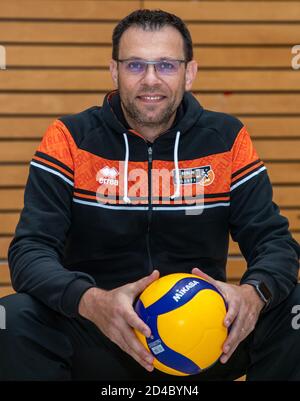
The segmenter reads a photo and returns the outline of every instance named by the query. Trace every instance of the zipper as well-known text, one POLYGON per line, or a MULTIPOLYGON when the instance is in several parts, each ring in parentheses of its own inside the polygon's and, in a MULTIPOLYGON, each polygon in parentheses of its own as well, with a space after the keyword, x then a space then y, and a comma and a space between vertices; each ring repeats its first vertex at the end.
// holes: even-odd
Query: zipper
POLYGON ((150 245, 150 229, 152 217, 152 158, 153 150, 151 145, 148 145, 148 206, 149 204, 148 211, 148 222, 146 238, 149 266, 149 271, 150 273, 154 270, 153 267, 151 252, 150 245))

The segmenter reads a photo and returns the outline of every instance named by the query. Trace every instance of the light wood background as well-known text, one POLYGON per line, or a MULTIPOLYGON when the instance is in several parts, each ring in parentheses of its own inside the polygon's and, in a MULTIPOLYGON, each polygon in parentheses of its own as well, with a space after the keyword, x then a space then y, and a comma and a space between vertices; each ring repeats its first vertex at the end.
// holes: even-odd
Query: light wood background
MULTIPOLYGON (((282 214, 288 217, 294 237, 300 242, 300 70, 292 70, 292 47, 300 43, 300 1, 267 1, 251 0, 220 1, 210 0, 205 1, 65 0, 1 0, 0 11, 0 43, 6 50, 6 70, 0 70, 0 296, 12 292, 7 265, 7 250, 15 229, 23 203, 23 192, 28 172, 28 164, 46 128, 56 117, 69 113, 75 113, 96 104, 101 104, 105 93, 112 88, 108 68, 111 52, 111 41, 112 29, 121 18, 138 8, 160 8, 179 15, 186 21, 191 32, 194 44, 195 56, 199 64, 198 77, 193 91, 205 108, 230 113, 240 118, 248 127, 260 156, 267 166, 274 187, 274 200, 280 205, 282 214)), ((247 267, 237 244, 231 242, 228 264, 228 278, 235 283, 247 267)))

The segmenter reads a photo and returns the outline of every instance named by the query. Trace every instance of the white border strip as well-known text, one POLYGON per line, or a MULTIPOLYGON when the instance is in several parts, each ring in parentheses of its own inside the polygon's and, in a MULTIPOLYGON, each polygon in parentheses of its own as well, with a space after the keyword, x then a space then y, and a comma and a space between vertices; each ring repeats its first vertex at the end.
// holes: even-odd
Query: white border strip
MULTIPOLYGON (((138 207, 130 206, 107 205, 99 203, 95 203, 86 201, 79 200, 75 198, 73 198, 74 203, 78 203, 91 206, 99 207, 108 209, 123 210, 131 211, 132 210, 143 210, 141 211, 149 210, 149 207, 142 206, 138 207)), ((159 211, 163 211, 167 210, 170 211, 185 210, 200 209, 211 208, 220 206, 224 206, 226 207, 230 206, 230 205, 229 201, 228 203, 221 203, 212 205, 208 205, 204 206, 203 205, 191 206, 168 207, 153 207, 152 210, 159 211)))
POLYGON ((202 205, 188 206, 170 207, 153 207, 152 209, 157 211, 166 210, 172 211, 181 210, 187 210, 200 209, 204 209, 218 207, 223 206, 227 207, 230 206, 230 202, 226 203, 219 203, 211 205, 202 205))
POLYGON ((260 173, 265 170, 266 170, 266 167, 264 166, 262 167, 258 170, 254 172, 237 183, 233 185, 230 189, 230 191, 234 190, 235 188, 252 178, 260 173))
POLYGON ((67 179, 64 175, 58 172, 47 167, 41 165, 32 161, 30 164, 41 169, 49 172, 60 177, 61 178, 65 181, 72 186, 74 186, 74 184, 71 180, 67 179))
POLYGON ((137 210, 148 210, 148 207, 142 206, 138 207, 128 206, 117 206, 107 205, 99 203, 95 203, 86 201, 82 201, 75 198, 73 198, 73 201, 77 203, 83 204, 91 206, 99 207, 109 209, 128 210, 126 211, 137 210))

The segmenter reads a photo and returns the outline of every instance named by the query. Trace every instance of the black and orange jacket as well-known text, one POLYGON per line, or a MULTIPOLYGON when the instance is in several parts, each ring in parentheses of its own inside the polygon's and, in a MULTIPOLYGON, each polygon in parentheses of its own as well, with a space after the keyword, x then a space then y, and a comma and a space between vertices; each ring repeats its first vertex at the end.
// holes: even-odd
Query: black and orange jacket
POLYGON ((197 266, 216 279, 226 280, 226 265, 230 232, 247 261, 248 268, 241 281, 245 282, 249 279, 261 279, 266 282, 273 296, 269 309, 284 300, 297 281, 299 246, 289 232, 287 219, 280 215, 278 206, 272 202, 272 189, 265 166, 256 153, 247 130, 239 120, 227 114, 204 110, 191 93, 185 93, 174 125, 150 144, 138 133, 129 128, 120 112, 118 92, 112 92, 106 96, 102 107, 94 106, 80 113, 57 119, 47 130, 32 160, 25 192, 25 203, 8 255, 13 285, 16 291, 26 292, 36 297, 55 310, 68 316, 77 316, 80 297, 89 288, 95 286, 106 289, 111 289, 136 280, 148 274, 156 267, 163 275, 173 272, 188 272, 197 266))

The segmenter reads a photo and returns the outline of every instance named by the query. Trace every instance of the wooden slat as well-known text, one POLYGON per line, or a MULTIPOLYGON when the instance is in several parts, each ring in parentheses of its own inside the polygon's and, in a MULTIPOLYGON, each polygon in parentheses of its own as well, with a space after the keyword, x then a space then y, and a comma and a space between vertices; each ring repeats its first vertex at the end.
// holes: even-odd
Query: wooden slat
POLYGON ((247 266, 246 262, 244 258, 230 258, 229 256, 227 263, 227 279, 230 280, 236 280, 240 279, 240 278, 246 270, 247 266))
MULTIPOLYGON (((56 22, 24 22, 0 21, 0 42, 4 44, 8 44, 12 42, 24 43, 48 43, 99 44, 111 44, 111 40, 112 32, 116 24, 107 22, 97 23, 81 23, 73 22, 68 24, 56 22)), ((242 23, 227 24, 225 23, 208 23, 200 24, 188 24, 193 40, 194 44, 207 45, 235 44, 239 45, 246 44, 260 44, 289 45, 293 46, 297 42, 299 35, 299 25, 286 23, 270 24, 242 23)))
POLYGON ((152 9, 162 7, 167 11, 178 15, 185 20, 196 21, 295 21, 300 20, 300 6, 299 2, 289 1, 271 1, 265 2, 247 1, 238 2, 238 1, 178 1, 150 1, 146 0, 143 7, 152 9))
POLYGON ((291 46, 271 48, 265 47, 223 47, 219 46, 209 47, 203 47, 199 46, 194 48, 194 58, 198 62, 200 71, 204 67, 216 67, 220 68, 225 67, 262 68, 260 67, 269 68, 280 67, 291 68, 291 46))
MULTIPOLYGON (((0 117, 0 138, 41 138, 46 131, 47 127, 54 121, 54 117, 37 117, 33 118, 27 117, 17 117, 13 115, 10 117, 0 117)), ((0 179, 1 181, 1 174, 0 179)))
MULTIPOLYGON (((94 105, 102 105, 104 94, 82 94, 78 93, 66 94, 31 94, 8 94, 0 93, 0 115, 3 114, 13 115, 17 113, 26 115, 31 114, 37 115, 41 114, 46 115, 54 115, 58 117, 64 114, 74 113, 79 112, 94 105)), ((244 114, 253 114, 257 115, 262 114, 271 114, 277 116, 287 114, 299 114, 300 106, 300 94, 233 94, 204 94, 195 96, 206 109, 239 115, 244 114)))
POLYGON ((110 74, 108 70, 103 71, 85 70, 26 70, 11 70, 8 69, 1 72, 3 78, 0 82, 0 90, 11 90, 15 89, 22 90, 54 90, 65 91, 69 90, 73 91, 80 90, 97 90, 106 92, 112 88, 112 82, 110 74))
POLYGON ((132 0, 128 1, 110 1, 106 0, 102 1, 92 0, 78 0, 74 1, 66 0, 42 0, 23 0, 23 6, 20 7, 20 0, 10 0, 8 1, 3 1, 0 10, 0 17, 14 19, 18 18, 27 19, 49 19, 66 20, 70 19, 85 20, 97 20, 109 20, 122 18, 140 6, 140 1, 136 1, 132 0))
POLYGON ((193 40, 194 44, 249 44, 247 45, 262 44, 285 45, 289 44, 292 46, 296 43, 299 36, 299 28, 297 24, 279 23, 275 25, 271 24, 254 24, 241 23, 229 24, 212 24, 208 23, 206 24, 188 24, 193 40))
POLYGON ((27 165, 0 165, 0 187, 3 186, 24 186, 26 182, 28 176, 29 168, 29 164, 25 164, 27 165))
MULTIPOLYGON (((300 156, 299 152, 300 146, 300 139, 296 139, 290 140, 291 139, 279 140, 257 140, 253 140, 254 145, 262 159, 273 160, 286 160, 288 155, 289 160, 299 160, 300 156)), ((27 141, 16 140, 12 141, 6 140, 2 140, 0 148, 0 161, 5 162, 11 162, 15 161, 20 162, 28 162, 32 157, 40 141, 39 140, 27 141)), ((294 173, 298 174, 299 182, 300 184, 300 171, 299 169, 294 173)), ((296 164, 293 168, 294 170, 297 166, 296 164)))
MULTIPOLYGON (((286 136, 293 137, 300 137, 300 117, 289 117, 281 116, 279 117, 275 116, 270 117, 242 117, 241 120, 246 126, 248 130, 252 137, 279 137, 281 138, 286 136)), ((1 126, 1 118, 0 120, 0 128, 1 126)))
MULTIPOLYGON (((109 91, 112 87, 111 73, 107 70, 96 71, 92 70, 10 70, 8 69, 0 73, 3 78, 0 82, 0 90, 32 90, 83 91, 109 91)), ((300 90, 300 74, 296 71, 268 71, 268 75, 263 71, 205 71, 199 71, 193 86, 194 91, 289 91, 291 92, 300 90)))
POLYGON ((270 177, 270 179, 273 185, 276 184, 280 183, 300 184, 300 163, 274 163, 268 162, 270 163, 265 163, 268 170, 268 173, 270 177))
MULTIPOLYGON (((0 230, 0 234, 10 234, 14 233, 17 223, 19 219, 19 213, 0 213, 0 219, 1 223, 0 230)), ((0 238, 1 240, 1 236, 0 238)))
MULTIPOLYGON (((6 48, 7 67, 8 71, 13 65, 19 67, 26 66, 55 67, 107 67, 111 58, 111 46, 74 46, 51 46, 9 45, 4 48, 6 48)), ((280 54, 285 60, 285 54, 281 51, 280 54)))
MULTIPOLYGON (((265 164, 267 168, 272 184, 300 184, 300 162, 294 163, 275 163, 269 162, 265 164)), ((29 164, 24 165, 0 165, 0 187, 3 186, 9 187, 10 186, 24 186, 26 182, 28 175, 29 164)), ((28 157, 30 158, 30 154, 28 157)))
POLYGON ((24 205, 23 200, 24 190, 22 189, 0 189, 0 210, 18 210, 22 209, 24 205))
POLYGON ((194 86, 194 90, 235 91, 274 91, 289 90, 290 92, 299 90, 300 86, 300 74, 297 74, 297 71, 270 71, 270 69, 266 75, 266 71, 199 71, 194 86))
MULTIPOLYGON (((32 114, 37 115, 41 114, 46 115, 54 115, 58 117, 64 114, 67 114, 79 112, 94 105, 102 105, 104 96, 103 94, 92 94, 88 95, 84 94, 47 94, 47 97, 43 94, 4 94, 0 93, 0 113, 13 115, 17 113, 20 114, 32 114)), ((300 102, 300 96, 299 98, 299 104, 300 102)))
POLYGON ((10 275, 8 265, 7 263, 0 263, 0 284, 10 284, 10 275))
MULTIPOLYGON (((246 125, 248 130, 252 137, 278 137, 282 138, 286 136, 291 137, 300 137, 300 117, 286 117, 282 116, 278 117, 274 116, 270 117, 240 117, 241 121, 246 125)), ((54 121, 54 117, 16 117, 12 115, 11 117, 0 117, 0 138, 41 138, 49 125, 54 121)), ((1 173, 0 175, 0 181, 1 179, 1 173)))
POLYGON ((35 152, 38 145, 39 141, 2 141, 0 144, 0 161, 4 162, 11 161, 27 162, 31 159, 35 152))
POLYGON ((289 186, 283 187, 273 186, 274 198, 275 202, 282 207, 298 207, 299 205, 300 193, 300 186, 289 186))
MULTIPOLYGON (((151 9, 162 8, 165 10, 180 15, 184 20, 203 21, 300 21, 300 8, 298 3, 293 1, 276 1, 262 2, 258 5, 252 1, 239 2, 233 1, 216 1, 212 2, 208 1, 145 1, 142 7, 151 9)), ((93 1, 89 0, 81 1, 58 0, 54 1, 46 0, 42 2, 38 0, 33 1, 26 0, 26 7, 19 7, 19 0, 11 0, 1 5, 0 17, 5 18, 14 18, 65 19, 93 19, 115 19, 120 18, 140 6, 140 1, 93 1)))
POLYGON ((10 236, 4 237, 0 237, 0 258, 3 259, 7 259, 8 255, 7 254, 10 243, 13 237, 11 234, 10 236))
MULTIPOLYGON (((255 148, 257 149, 258 153, 262 159, 275 160, 286 160, 287 158, 290 160, 300 160, 300 139, 295 139, 291 140, 287 139, 281 140, 269 139, 267 140, 253 140, 255 148)), ((298 169, 298 175, 300 172, 298 169)))
MULTIPOLYGON (((111 46, 90 46, 86 45, 78 46, 35 46, 23 44, 24 45, 5 45, 7 62, 7 70, 13 66, 40 67, 107 67, 111 58, 111 46)), ((291 46, 271 48, 265 47, 224 47, 218 46, 210 47, 200 47, 194 47, 194 58, 198 61, 199 69, 211 67, 229 67, 258 68, 262 67, 275 68, 280 67, 291 68, 291 46)))
POLYGON ((15 292, 11 286, 3 286, 5 287, 0 287, 0 298, 8 295, 14 294, 15 292))
POLYGON ((82 23, 44 22, 30 22, 0 21, 0 43, 7 43, 11 42, 24 43, 72 43, 83 44, 87 43, 100 44, 111 44, 111 40, 112 32, 116 24, 104 22, 100 23, 82 23))
POLYGON ((237 94, 231 93, 223 95, 223 94, 210 95, 206 94, 196 95, 196 96, 200 102, 205 108, 217 111, 222 111, 231 114, 253 114, 257 115, 262 114, 299 114, 300 106, 300 95, 296 94, 237 94))

